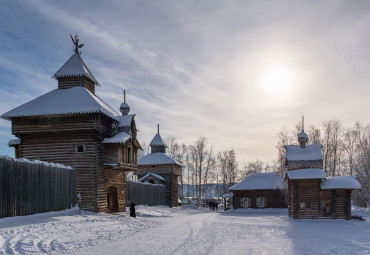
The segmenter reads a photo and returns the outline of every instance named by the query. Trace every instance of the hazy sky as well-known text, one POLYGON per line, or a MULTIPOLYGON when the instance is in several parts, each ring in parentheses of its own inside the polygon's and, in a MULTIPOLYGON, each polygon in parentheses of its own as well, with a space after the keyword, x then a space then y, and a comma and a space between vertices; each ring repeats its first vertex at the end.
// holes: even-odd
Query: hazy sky
MULTIPOLYGON (((95 93, 117 111, 123 99, 122 90, 127 89, 127 101, 136 117, 139 140, 149 143, 156 132, 156 124, 160 123, 162 137, 175 136, 180 143, 192 143, 200 136, 206 136, 217 151, 235 148, 240 164, 258 159, 268 162, 275 156, 276 133, 284 126, 290 126, 299 121, 304 114, 306 124, 320 126, 322 121, 335 118, 341 120, 344 126, 351 126, 357 121, 368 124, 370 116, 370 1, 189 1, 147 1, 126 0, 120 1, 44 1, 40 0, 24 1, 11 0, 0 3, 0 114, 4 113, 57 87, 57 81, 50 78, 73 54, 70 33, 79 35, 80 42, 85 44, 81 56, 101 85, 95 93)), ((14 155, 13 148, 8 148, 7 141, 12 138, 10 121, 0 120, 0 154, 14 155)))

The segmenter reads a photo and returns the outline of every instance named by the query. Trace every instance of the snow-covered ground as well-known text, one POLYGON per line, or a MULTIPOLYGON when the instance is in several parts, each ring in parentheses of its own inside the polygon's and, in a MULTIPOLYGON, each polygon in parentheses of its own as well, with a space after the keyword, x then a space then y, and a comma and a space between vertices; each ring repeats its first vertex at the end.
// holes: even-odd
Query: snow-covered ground
POLYGON ((350 220, 293 220, 288 217, 286 209, 242 209, 225 212, 221 211, 215 212, 190 206, 179 208, 137 206, 137 218, 130 218, 127 213, 112 214, 82 212, 81 215, 76 208, 60 212, 54 212, 35 215, 0 219, 0 254, 193 254, 347 254, 370 254, 370 213, 362 209, 357 209, 352 213, 364 216, 366 221, 350 220))

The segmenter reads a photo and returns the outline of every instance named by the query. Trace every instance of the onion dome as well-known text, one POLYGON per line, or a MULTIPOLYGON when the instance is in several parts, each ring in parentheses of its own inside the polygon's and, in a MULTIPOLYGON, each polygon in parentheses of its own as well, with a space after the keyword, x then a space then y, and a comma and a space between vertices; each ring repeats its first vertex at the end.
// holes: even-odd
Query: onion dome
POLYGON ((159 123, 158 126, 158 131, 157 133, 152 140, 149 145, 151 148, 151 153, 161 152, 164 153, 166 152, 166 148, 168 147, 163 139, 159 133, 159 123))
POLYGON ((124 89, 123 95, 124 93, 124 101, 125 102, 121 103, 120 107, 120 111, 122 114, 122 116, 126 115, 130 112, 130 108, 128 104, 127 105, 125 97, 126 93, 124 89))
POLYGON ((299 143, 302 148, 306 147, 308 140, 309 139, 307 134, 304 131, 304 116, 302 116, 302 132, 298 134, 297 133, 298 141, 299 143))

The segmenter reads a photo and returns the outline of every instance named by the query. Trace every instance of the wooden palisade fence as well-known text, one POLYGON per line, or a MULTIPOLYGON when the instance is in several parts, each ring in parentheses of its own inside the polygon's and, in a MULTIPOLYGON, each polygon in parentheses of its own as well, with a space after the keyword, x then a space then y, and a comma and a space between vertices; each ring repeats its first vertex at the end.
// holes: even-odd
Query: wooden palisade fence
POLYGON ((130 204, 131 201, 134 201, 136 205, 147 205, 151 206, 158 205, 165 205, 165 187, 164 185, 147 183, 133 182, 128 181, 127 184, 127 204, 130 204))
POLYGON ((60 164, 56 164, 38 161, 34 161, 22 159, 15 159, 7 157, 0 157, 0 218, 4 217, 19 216, 27 215, 45 212, 63 210, 76 204, 76 171, 70 167, 67 167, 60 164))

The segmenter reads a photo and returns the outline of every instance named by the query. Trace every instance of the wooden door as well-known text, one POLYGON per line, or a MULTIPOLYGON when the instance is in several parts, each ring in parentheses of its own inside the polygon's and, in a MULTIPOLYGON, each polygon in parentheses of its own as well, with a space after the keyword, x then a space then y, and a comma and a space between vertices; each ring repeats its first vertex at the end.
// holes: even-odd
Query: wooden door
POLYGON ((118 212, 118 203, 117 192, 117 188, 114 186, 110 186, 109 188, 108 186, 107 200, 108 208, 109 212, 118 212))

